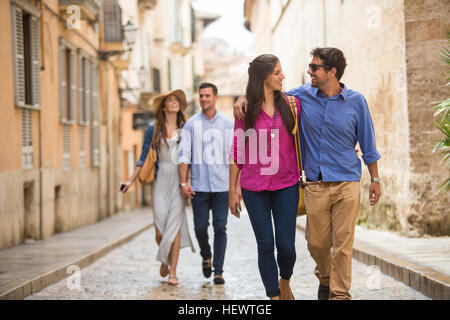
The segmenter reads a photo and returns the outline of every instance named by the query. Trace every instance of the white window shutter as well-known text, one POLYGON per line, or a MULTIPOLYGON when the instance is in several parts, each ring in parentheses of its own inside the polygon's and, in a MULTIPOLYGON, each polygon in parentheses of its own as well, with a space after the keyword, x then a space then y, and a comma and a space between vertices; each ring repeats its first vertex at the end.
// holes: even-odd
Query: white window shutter
POLYGON ((13 53, 15 84, 14 88, 15 92, 15 105, 19 107, 25 107, 25 73, 24 50, 24 44, 23 21, 23 14, 21 9, 13 5, 11 6, 12 14, 13 40, 13 45, 14 55, 13 53))
POLYGON ((26 109, 22 109, 22 168, 27 169, 33 168, 33 148, 32 125, 32 110, 26 109))
POLYGON ((70 95, 71 93, 70 102, 70 120, 75 122, 76 97, 76 79, 75 75, 76 67, 76 63, 75 58, 76 60, 75 50, 70 50, 70 95))
POLYGON ((91 92, 92 91, 91 62, 87 59, 85 59, 84 71, 84 76, 85 90, 84 95, 85 93, 85 101, 83 119, 84 124, 88 125, 89 123, 89 117, 91 106, 91 99, 92 101, 91 92))
POLYGON ((31 38, 31 48, 32 52, 31 56, 32 60, 31 72, 32 80, 32 103, 33 107, 39 109, 41 104, 41 94, 40 73, 41 69, 40 58, 40 30, 39 19, 33 16, 31 18, 30 30, 31 38))
POLYGON ((85 166, 85 127, 81 126, 83 127, 80 127, 80 152, 79 154, 80 158, 80 162, 79 166, 82 168, 86 167, 85 166))
POLYGON ((92 97, 91 120, 91 166, 96 167, 100 166, 100 126, 99 103, 99 90, 98 73, 98 69, 96 65, 92 69, 92 97))
POLYGON ((69 170, 70 168, 70 125, 64 125, 63 128, 63 166, 64 170, 69 170))
POLYGON ((67 121, 67 109, 66 100, 67 102, 66 93, 66 85, 67 87, 66 80, 66 51, 65 46, 59 43, 58 65, 59 73, 59 102, 60 118, 61 122, 67 121))
POLYGON ((84 58, 79 52, 78 57, 78 87, 78 105, 79 123, 81 124, 83 123, 84 107, 85 102, 84 89, 84 58))

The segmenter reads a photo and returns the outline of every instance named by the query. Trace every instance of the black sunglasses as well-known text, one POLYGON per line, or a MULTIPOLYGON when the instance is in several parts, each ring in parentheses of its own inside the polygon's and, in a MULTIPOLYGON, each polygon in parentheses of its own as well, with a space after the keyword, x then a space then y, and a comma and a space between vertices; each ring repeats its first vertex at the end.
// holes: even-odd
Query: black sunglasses
POLYGON ((314 72, 317 71, 318 68, 321 67, 327 70, 329 70, 333 68, 332 66, 325 65, 313 64, 309 64, 309 68, 314 72))

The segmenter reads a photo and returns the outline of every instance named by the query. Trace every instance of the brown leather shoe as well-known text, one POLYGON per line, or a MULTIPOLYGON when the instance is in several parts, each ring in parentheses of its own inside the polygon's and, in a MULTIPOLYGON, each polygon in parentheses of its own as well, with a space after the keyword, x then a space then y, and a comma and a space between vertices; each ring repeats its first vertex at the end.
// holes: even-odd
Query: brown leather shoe
POLYGON ((211 259, 206 259, 208 260, 203 260, 202 265, 202 270, 205 278, 209 278, 211 276, 212 272, 211 263, 211 259))
POLYGON ((223 285, 225 282, 224 277, 223 279, 222 275, 218 274, 214 276, 214 284, 219 285, 223 285))

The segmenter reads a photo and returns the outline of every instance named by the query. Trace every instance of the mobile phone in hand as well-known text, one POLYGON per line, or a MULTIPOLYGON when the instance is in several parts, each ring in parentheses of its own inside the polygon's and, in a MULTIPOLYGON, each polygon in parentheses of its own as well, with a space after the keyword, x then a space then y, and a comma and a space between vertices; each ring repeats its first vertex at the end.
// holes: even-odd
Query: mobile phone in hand
POLYGON ((125 184, 121 184, 120 187, 120 191, 123 191, 126 186, 125 184))

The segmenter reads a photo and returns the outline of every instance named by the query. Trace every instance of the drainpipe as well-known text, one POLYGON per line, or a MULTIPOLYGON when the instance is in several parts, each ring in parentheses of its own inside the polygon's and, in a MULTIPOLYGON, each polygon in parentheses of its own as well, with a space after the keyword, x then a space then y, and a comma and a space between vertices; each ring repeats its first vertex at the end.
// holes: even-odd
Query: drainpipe
MULTIPOLYGON (((99 146, 99 156, 100 160, 98 174, 98 214, 99 220, 105 218, 103 215, 103 209, 105 205, 103 197, 103 190, 105 186, 103 186, 103 177, 102 172, 104 172, 102 163, 102 146, 101 135, 104 118, 105 114, 102 114, 102 110, 106 110, 105 99, 106 94, 104 94, 105 90, 104 88, 105 84, 104 77, 106 67, 105 63, 98 59, 98 114, 99 146)), ((99 26, 98 39, 98 47, 95 51, 104 50, 104 25, 103 8, 99 11, 98 22, 99 26)), ((105 137, 106 149, 106 168, 108 168, 108 162, 109 160, 107 142, 107 137, 105 137)), ((106 203, 106 218, 108 215, 109 210, 108 207, 108 197, 106 203)), ((106 170, 106 177, 108 177, 108 170, 106 170)), ((106 187, 108 187, 108 183, 106 183, 106 187)))
POLYGON ((44 40, 44 18, 43 20, 44 14, 44 0, 40 0, 41 19, 40 20, 40 35, 41 57, 41 71, 45 70, 45 59, 44 40))
MULTIPOLYGON (((42 110, 42 96, 41 98, 41 110, 38 111, 39 140, 39 231, 40 235, 39 238, 43 240, 43 178, 42 157, 43 159, 42 152, 42 114, 41 116, 42 110)), ((45 70, 44 57, 44 23, 44 5, 43 0, 40 0, 40 8, 41 12, 40 23, 40 35, 41 57, 41 71, 45 70)))
POLYGON ((40 239, 43 239, 43 178, 42 157, 42 123, 41 110, 38 111, 39 133, 39 191, 39 207, 40 217, 39 221, 40 239))

